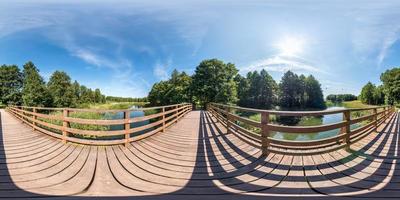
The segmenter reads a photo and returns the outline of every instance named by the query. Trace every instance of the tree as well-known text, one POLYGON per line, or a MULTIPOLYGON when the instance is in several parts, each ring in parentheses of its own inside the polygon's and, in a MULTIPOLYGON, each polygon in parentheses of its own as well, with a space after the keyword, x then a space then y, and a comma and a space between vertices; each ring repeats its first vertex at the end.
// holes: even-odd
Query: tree
POLYGON ((95 103, 101 103, 102 101, 102 95, 100 91, 100 89, 96 88, 94 92, 94 99, 95 103))
POLYGON ((360 96, 360 98, 363 104, 364 103, 368 104, 372 104, 376 101, 374 99, 375 85, 370 82, 368 82, 362 89, 360 96))
POLYGON ((46 87, 45 83, 43 79, 39 74, 39 71, 33 63, 29 61, 23 67, 23 76, 24 80, 23 83, 22 96, 23 104, 26 106, 51 106, 51 103, 52 104, 50 95, 46 87))
POLYGON ((202 61, 196 68, 195 72, 191 86, 191 90, 194 97, 203 108, 206 104, 210 102, 223 103, 235 103, 237 100, 237 94, 235 78, 238 71, 234 64, 228 63, 226 64, 222 61, 215 59, 211 59, 202 61))
POLYGON ((292 72, 291 71, 287 71, 283 76, 279 85, 280 92, 279 96, 280 94, 279 100, 280 98, 280 104, 283 109, 287 109, 289 110, 299 108, 301 107, 301 99, 304 94, 301 82, 298 76, 292 72))
POLYGON ((53 101, 53 105, 56 107, 75 107, 76 105, 76 98, 74 89, 72 86, 70 77, 64 72, 60 71, 55 71, 51 76, 49 81, 48 84, 49 91, 52 97, 53 101))
MULTIPOLYGON (((243 77, 239 74, 235 77, 235 81, 237 85, 237 91, 238 101, 238 105, 244 107, 250 107, 252 99, 249 97, 250 89, 250 82, 249 78, 245 77, 243 77)), ((252 72, 250 72, 246 75, 249 77, 250 76, 252 72)))
POLYGON ((373 94, 374 104, 375 105, 379 105, 384 104, 385 100, 384 88, 381 84, 380 86, 376 87, 373 94))
POLYGON ((80 87, 81 87, 79 83, 75 80, 73 84, 72 85, 73 92, 75 97, 76 101, 77 104, 81 104, 82 103, 81 98, 81 92, 80 87))
POLYGON ((387 103, 392 105, 396 102, 397 104, 400 100, 400 68, 392 68, 394 69, 387 70, 383 73, 381 74, 380 78, 383 84, 383 90, 385 94, 386 101, 387 103))
POLYGON ((21 96, 21 91, 23 83, 23 76, 18 67, 19 66, 13 65, 8 66, 3 64, 0 68, 0 103, 7 104, 15 104, 19 105, 22 101, 21 96))
POLYGON ((151 105, 157 106, 162 105, 177 104, 179 103, 190 102, 191 100, 190 86, 193 79, 184 72, 180 73, 178 70, 174 70, 171 75, 170 79, 166 81, 162 81, 158 83, 154 84, 150 92, 149 91, 148 99, 151 105))
POLYGON ((167 100, 169 99, 165 98, 165 94, 167 93, 169 86, 167 82, 165 81, 161 81, 157 83, 156 83, 153 85, 151 90, 149 93, 148 97, 150 104, 150 105, 155 106, 167 105, 169 101, 167 100))
POLYGON ((306 107, 309 108, 325 109, 326 107, 323 97, 323 94, 320 83, 311 75, 310 75, 304 80, 304 84, 305 90, 304 88, 306 98, 305 103, 306 107))
POLYGON ((337 103, 335 102, 350 101, 357 100, 357 96, 352 94, 331 94, 326 97, 327 100, 337 103))
POLYGON ((265 70, 261 70, 260 74, 256 71, 248 73, 246 78, 241 77, 240 75, 235 79, 238 85, 238 93, 239 101, 238 103, 240 106, 247 107, 265 109, 269 109, 273 107, 276 101, 277 97, 277 90, 278 86, 271 76, 265 70))

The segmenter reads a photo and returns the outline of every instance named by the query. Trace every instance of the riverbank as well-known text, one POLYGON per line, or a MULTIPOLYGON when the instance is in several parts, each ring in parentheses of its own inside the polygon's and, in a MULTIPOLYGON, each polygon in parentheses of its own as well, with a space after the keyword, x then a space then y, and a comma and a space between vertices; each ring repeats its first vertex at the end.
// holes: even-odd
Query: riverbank
POLYGON ((143 107, 149 103, 147 102, 106 102, 108 103, 94 104, 83 104, 77 107, 79 107, 79 108, 98 109, 110 110, 127 109, 134 107, 132 106, 143 107))

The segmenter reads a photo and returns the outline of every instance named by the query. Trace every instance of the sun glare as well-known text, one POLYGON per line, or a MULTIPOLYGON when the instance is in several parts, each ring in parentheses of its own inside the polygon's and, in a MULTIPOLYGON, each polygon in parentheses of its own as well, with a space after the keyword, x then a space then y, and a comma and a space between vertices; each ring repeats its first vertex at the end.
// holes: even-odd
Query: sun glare
POLYGON ((279 49, 281 54, 288 55, 296 55, 302 53, 304 44, 304 40, 300 38, 292 37, 287 37, 280 41, 277 45, 278 49, 279 49))

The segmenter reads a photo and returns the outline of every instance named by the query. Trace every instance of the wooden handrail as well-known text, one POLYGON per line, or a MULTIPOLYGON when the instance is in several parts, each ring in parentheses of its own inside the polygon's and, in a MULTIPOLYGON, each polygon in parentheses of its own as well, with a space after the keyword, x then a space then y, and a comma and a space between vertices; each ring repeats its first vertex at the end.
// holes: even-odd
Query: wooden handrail
POLYGON ((28 107, 26 106, 11 106, 6 108, 8 112, 25 123, 29 125, 34 129, 54 137, 61 139, 64 143, 68 142, 72 142, 90 145, 105 145, 124 144, 126 147, 130 142, 139 140, 152 135, 162 130, 163 131, 173 123, 177 121, 192 110, 192 105, 187 103, 137 109, 106 110, 90 109, 60 108, 28 107), (109 113, 114 113, 123 112, 123 119, 90 119, 76 118, 71 116, 73 112, 109 113), (122 125, 124 127, 120 130, 90 130, 73 127, 70 124, 80 124, 100 126, 122 125), (161 112, 140 117, 130 117, 130 113, 134 111, 145 111, 147 110, 160 110, 161 112), (142 122, 152 120, 150 123, 140 126, 131 128, 132 123, 142 122), (104 139, 96 137, 107 137, 110 136, 116 136, 116 138, 108 138, 104 139), (61 115, 52 115, 52 112, 61 112, 61 115), (48 120, 53 120, 58 123, 52 123, 48 120), (49 113, 42 113, 45 111, 49 113))
POLYGON ((356 109, 341 109, 325 111, 285 111, 267 110, 247 108, 236 106, 213 103, 208 103, 207 109, 217 120, 227 127, 227 133, 232 133, 240 135, 240 138, 246 138, 254 142, 259 143, 263 154, 270 152, 295 155, 309 155, 332 151, 344 147, 349 148, 356 138, 365 137, 367 134, 363 131, 372 129, 376 131, 377 127, 387 119, 395 111, 393 106, 372 106, 368 108, 356 109), (341 114, 343 115, 343 120, 335 123, 315 126, 290 126, 274 124, 270 123, 269 118, 270 115, 303 117, 304 116, 321 116, 335 114, 341 114), (306 141, 298 141, 280 140, 270 137, 270 131, 293 133, 294 134, 316 133, 338 129, 341 130, 337 135, 322 139, 306 141), (261 121, 255 121, 238 115, 233 112, 234 110, 238 111, 256 113, 261 115, 261 121), (351 119, 351 113, 359 111, 372 111, 372 114, 368 114, 357 118, 351 119), (350 125, 367 120, 373 121, 353 130, 350 129, 350 125), (239 124, 243 124, 260 130, 260 134, 244 128, 239 124))

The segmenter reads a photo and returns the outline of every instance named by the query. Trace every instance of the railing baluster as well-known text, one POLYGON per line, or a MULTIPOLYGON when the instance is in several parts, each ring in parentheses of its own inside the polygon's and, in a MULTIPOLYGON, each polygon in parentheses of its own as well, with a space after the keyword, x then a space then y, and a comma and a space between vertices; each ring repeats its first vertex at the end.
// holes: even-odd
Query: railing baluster
POLYGON ((129 143, 130 135, 129 130, 130 132, 130 111, 128 110, 126 111, 124 111, 124 117, 125 121, 124 125, 125 135, 125 147, 128 147, 129 143))
POLYGON ((346 148, 349 149, 350 149, 351 142, 350 139, 351 130, 350 127, 350 122, 351 118, 350 116, 350 112, 349 110, 345 110, 344 112, 343 110, 343 120, 346 122, 344 128, 345 136, 346 148))
POLYGON ((162 131, 163 132, 165 132, 165 107, 163 107, 162 110, 163 115, 162 116, 162 120, 163 122, 162 123, 162 128, 163 126, 162 131))
POLYGON ((175 123, 178 123, 179 115, 179 111, 178 113, 179 109, 179 105, 176 105, 175 108, 176 109, 175 114, 176 115, 175 118, 176 118, 175 123))
POLYGON ((66 119, 69 115, 69 110, 67 109, 63 109, 63 123, 62 132, 63 136, 62 139, 63 143, 66 143, 68 139, 68 133, 67 128, 69 127, 69 123, 70 122, 66 121, 66 119))
POLYGON ((230 122, 231 124, 230 119, 231 121, 230 113, 230 109, 231 111, 230 107, 226 107, 226 122, 227 134, 231 133, 230 132, 230 122))
MULTIPOLYGON (((33 108, 33 113, 36 113, 33 115, 33 119, 36 120, 37 120, 37 116, 35 114, 37 113, 37 109, 35 108, 33 108)), ((33 121, 33 129, 35 132, 36 128, 35 130, 36 124, 36 123, 37 122, 33 121)))
POLYGON ((377 131, 377 127, 378 129, 377 124, 377 108, 374 108, 373 110, 374 118, 373 116, 374 124, 374 130, 377 131))
POLYGON ((262 152, 263 155, 267 155, 268 153, 269 141, 268 136, 269 138, 269 132, 268 128, 269 120, 269 113, 267 112, 262 112, 261 115, 261 122, 262 130, 261 134, 262 138, 261 144, 262 152))

